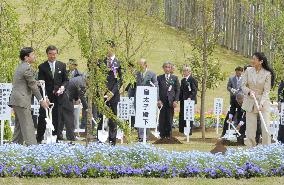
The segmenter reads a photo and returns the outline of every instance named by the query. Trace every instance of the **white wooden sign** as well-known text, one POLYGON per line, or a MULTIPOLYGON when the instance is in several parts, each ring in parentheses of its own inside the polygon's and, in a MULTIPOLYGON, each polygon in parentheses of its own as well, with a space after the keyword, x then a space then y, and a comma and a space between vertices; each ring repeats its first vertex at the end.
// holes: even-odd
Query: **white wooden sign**
POLYGON ((135 116, 135 110, 134 97, 130 97, 129 100, 129 116, 135 116))
POLYGON ((281 120, 280 118, 281 121, 281 125, 284 125, 284 104, 282 101, 281 105, 281 109, 280 114, 281 120))
POLYGON ((184 120, 193 121, 194 121, 194 111, 195 101, 189 100, 185 100, 184 103, 184 120))
POLYGON ((156 122, 157 112, 157 87, 141 86, 137 86, 136 97, 136 108, 135 123, 135 127, 142 128, 156 128, 157 126, 156 122))
POLYGON ((33 115, 39 116, 39 111, 40 105, 36 97, 34 96, 33 100, 33 104, 31 106, 32 112, 33 110, 33 115))
POLYGON ((218 116, 222 114, 223 108, 223 99, 221 98, 215 98, 214 101, 214 115, 218 116))
POLYGON ((11 120, 11 109, 8 105, 9 101, 9 99, 12 89, 12 84, 10 83, 0 83, 0 120, 11 120))
POLYGON ((127 97, 120 97, 120 101, 117 106, 118 118, 124 120, 128 120, 129 118, 129 98, 127 97))

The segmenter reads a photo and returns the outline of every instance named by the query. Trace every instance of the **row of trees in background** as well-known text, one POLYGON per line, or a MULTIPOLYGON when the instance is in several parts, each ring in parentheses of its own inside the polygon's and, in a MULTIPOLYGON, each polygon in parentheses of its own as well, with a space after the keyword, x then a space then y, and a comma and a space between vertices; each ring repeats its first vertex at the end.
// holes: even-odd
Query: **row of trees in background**
MULTIPOLYGON (((208 3, 213 6, 212 12, 214 13, 214 22, 215 32, 222 33, 218 40, 218 44, 243 55, 250 58, 255 51, 263 51, 268 57, 272 65, 276 72, 277 77, 276 80, 278 82, 284 79, 284 73, 283 50, 284 42, 283 37, 284 23, 283 25, 284 17, 284 1, 280 0, 212 0, 208 3)), ((203 0, 164 0, 165 12, 165 22, 170 25, 187 31, 194 35, 199 34, 195 29, 197 24, 202 21, 202 16, 200 16, 200 8, 198 4, 203 0)))
MULTIPOLYGON (((41 0, 25 0, 16 8, 25 13, 25 20, 21 20, 15 10, 14 4, 10 1, 0 0, 0 66, 1 82, 10 82, 15 66, 18 62, 18 52, 22 45, 31 45, 38 51, 50 44, 50 40, 59 34, 64 35, 64 39, 60 39, 58 46, 62 51, 75 41, 79 46, 82 56, 86 62, 89 76, 87 93, 89 101, 89 108, 94 101, 100 111, 108 117, 116 118, 105 105, 102 96, 107 90, 105 86, 107 68, 98 68, 98 60, 104 58, 108 47, 107 40, 113 40, 117 46, 115 51, 121 60, 125 73, 124 83, 134 82, 133 74, 135 70, 136 59, 143 55, 153 40, 148 33, 148 27, 156 21, 165 19, 166 23, 188 31, 188 39, 192 44, 194 49, 191 56, 185 56, 185 62, 190 64, 201 86, 201 117, 202 135, 205 139, 205 127, 204 120, 206 91, 217 86, 219 81, 224 80, 225 74, 219 71, 220 66, 218 59, 211 57, 218 43, 249 57, 255 50, 262 50, 268 52, 279 79, 283 79, 283 48, 284 41, 282 37, 284 28, 283 20, 283 6, 281 1, 241 0, 125 0, 108 1, 102 0, 83 0, 79 1, 67 0, 53 0, 48 2, 41 0)), ((91 108, 90 108, 87 128, 88 132, 87 137, 90 138, 92 134, 91 108)), ((118 120, 125 133, 129 133, 128 125, 118 120)))

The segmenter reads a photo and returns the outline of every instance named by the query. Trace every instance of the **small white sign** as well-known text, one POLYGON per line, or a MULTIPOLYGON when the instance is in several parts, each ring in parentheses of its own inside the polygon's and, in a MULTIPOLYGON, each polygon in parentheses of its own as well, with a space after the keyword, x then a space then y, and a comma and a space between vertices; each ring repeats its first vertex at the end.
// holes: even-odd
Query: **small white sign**
POLYGON ((156 122, 157 112, 157 87, 141 86, 137 86, 136 97, 136 108, 135 123, 135 127, 142 128, 156 128, 157 126, 156 122))
POLYGON ((194 121, 194 111, 195 101, 189 100, 184 100, 184 120, 193 121, 194 121))
POLYGON ((214 101, 214 115, 217 116, 221 115, 223 110, 223 99, 221 98, 215 98, 214 101))
POLYGON ((12 89, 12 83, 0 83, 0 120, 11 120, 11 109, 8 105, 9 103, 9 99, 12 89))
POLYGON ((130 97, 129 100, 129 116, 135 116, 135 106, 134 101, 135 103, 134 98, 135 97, 130 97))
POLYGON ((40 105, 36 97, 34 97, 33 100, 33 104, 31 106, 32 112, 33 110, 33 115, 39 116, 39 111, 40 105))
POLYGON ((117 106, 118 116, 118 118, 124 120, 128 120, 129 118, 129 98, 127 97, 120 97, 120 101, 117 106))

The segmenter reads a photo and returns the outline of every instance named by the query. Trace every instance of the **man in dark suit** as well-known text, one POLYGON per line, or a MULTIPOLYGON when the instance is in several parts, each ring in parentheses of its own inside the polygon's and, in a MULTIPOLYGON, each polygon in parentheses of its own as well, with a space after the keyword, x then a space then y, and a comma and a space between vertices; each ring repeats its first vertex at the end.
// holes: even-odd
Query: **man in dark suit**
POLYGON ((239 120, 242 114, 242 110, 241 106, 237 103, 236 98, 236 94, 241 93, 242 76, 243 68, 239 66, 236 68, 235 69, 235 76, 229 78, 228 84, 227 85, 227 89, 230 93, 230 111, 232 115, 235 115, 235 112, 237 112, 238 120, 239 120))
MULTIPOLYGON (((198 88, 198 83, 196 79, 191 75, 191 71, 189 67, 188 66, 184 66, 183 69, 183 75, 184 77, 181 81, 180 94, 179 98, 180 102, 180 106, 179 123, 179 132, 184 133, 184 128, 186 125, 186 120, 184 120, 184 100, 191 100, 195 101, 195 105, 197 102, 197 97, 196 99, 198 88)), ((190 127, 191 127, 190 131, 190 135, 192 135, 192 133, 193 121, 190 121, 190 127)))
POLYGON ((159 107, 163 106, 160 113, 159 120, 159 125, 160 137, 163 138, 170 138, 172 133, 172 129, 174 110, 177 107, 179 98, 180 90, 180 84, 177 76, 171 74, 172 69, 172 65, 171 62, 165 62, 163 65, 164 74, 157 77, 159 90, 158 105, 159 107))
POLYGON ((21 144, 26 143, 24 144, 29 145, 36 144, 35 132, 30 109, 31 107, 31 101, 32 93, 37 99, 43 108, 48 108, 48 103, 45 101, 43 99, 38 88, 37 83, 34 77, 34 73, 32 69, 31 64, 35 61, 35 57, 33 48, 29 47, 24 47, 26 48, 21 49, 20 54, 21 64, 19 64, 15 72, 13 80, 13 88, 10 97, 9 106, 11 106, 15 113, 15 126, 13 138, 13 142, 21 144))
MULTIPOLYGON (((73 141, 76 140, 74 133, 75 128, 74 115, 74 105, 78 105, 82 102, 83 108, 87 109, 87 103, 85 95, 86 87, 86 76, 84 75, 79 75, 81 76, 77 76, 70 79, 66 86, 66 92, 64 95, 65 97, 64 102, 62 105, 64 111, 63 118, 66 130, 66 137, 70 139, 69 140, 73 141)), ((61 131, 62 131, 63 127, 60 127, 61 131)))
MULTIPOLYGON (((108 92, 104 95, 106 102, 107 106, 111 109, 114 115, 117 115, 117 107, 118 103, 120 100, 120 95, 119 90, 122 84, 123 79, 122 78, 122 71, 121 66, 119 61, 116 57, 114 51, 114 44, 110 44, 112 45, 109 47, 107 56, 104 60, 104 65, 106 65, 108 69, 107 80, 106 87, 107 85, 108 92)), ((111 145, 115 145, 116 143, 117 128, 117 124, 114 120, 110 119, 109 120, 108 124, 109 128, 109 142, 111 145)), ((99 115, 100 121, 98 125, 98 130, 102 130, 102 115, 99 115)))
MULTIPOLYGON (((280 109, 281 103, 283 103, 284 101, 284 81, 282 80, 279 85, 278 90, 278 97, 279 111, 280 109)), ((282 122, 281 124, 281 119, 280 122, 279 128, 278 135, 278 139, 277 137, 278 141, 280 141, 282 143, 284 143, 284 125, 282 122)))
MULTIPOLYGON (((68 80, 66 68, 66 64, 56 60, 57 55, 59 50, 54 46, 51 45, 47 47, 46 52, 48 60, 43 63, 39 65, 38 78, 40 80, 45 80, 46 93, 50 101, 50 102, 54 103, 54 107, 52 113, 52 122, 54 126, 55 130, 52 135, 57 135, 57 140, 63 140, 62 132, 58 132, 58 128, 63 126, 59 125, 63 123, 63 115, 62 105, 64 101, 64 96, 63 96, 65 89, 65 85, 67 84, 68 80)), ((45 118, 46 117, 44 109, 41 108, 39 111, 38 125, 37 130, 37 141, 40 143, 43 139, 46 127, 46 123, 45 118)), ((71 140, 72 138, 66 138, 71 140)))

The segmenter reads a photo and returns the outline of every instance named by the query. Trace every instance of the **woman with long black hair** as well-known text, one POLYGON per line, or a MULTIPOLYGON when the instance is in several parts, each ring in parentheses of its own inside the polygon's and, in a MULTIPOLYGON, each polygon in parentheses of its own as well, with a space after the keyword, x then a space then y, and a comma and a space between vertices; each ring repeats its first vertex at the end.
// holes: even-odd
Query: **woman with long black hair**
MULTIPOLYGON (((251 67, 247 68, 243 77, 242 89, 245 95, 244 101, 242 107, 246 112, 246 139, 245 144, 248 146, 256 146, 255 135, 256 137, 257 122, 257 118, 258 112, 261 111, 267 128, 269 128, 270 118, 270 100, 269 95, 270 91, 274 84, 275 76, 273 70, 270 66, 266 57, 263 52, 257 52, 253 54, 251 62, 251 67), (254 95, 259 105, 259 110, 257 108, 256 104, 254 100, 254 95)), ((267 133, 264 127, 264 123, 261 124, 262 132, 262 144, 271 144, 271 137, 269 133, 267 133)))

